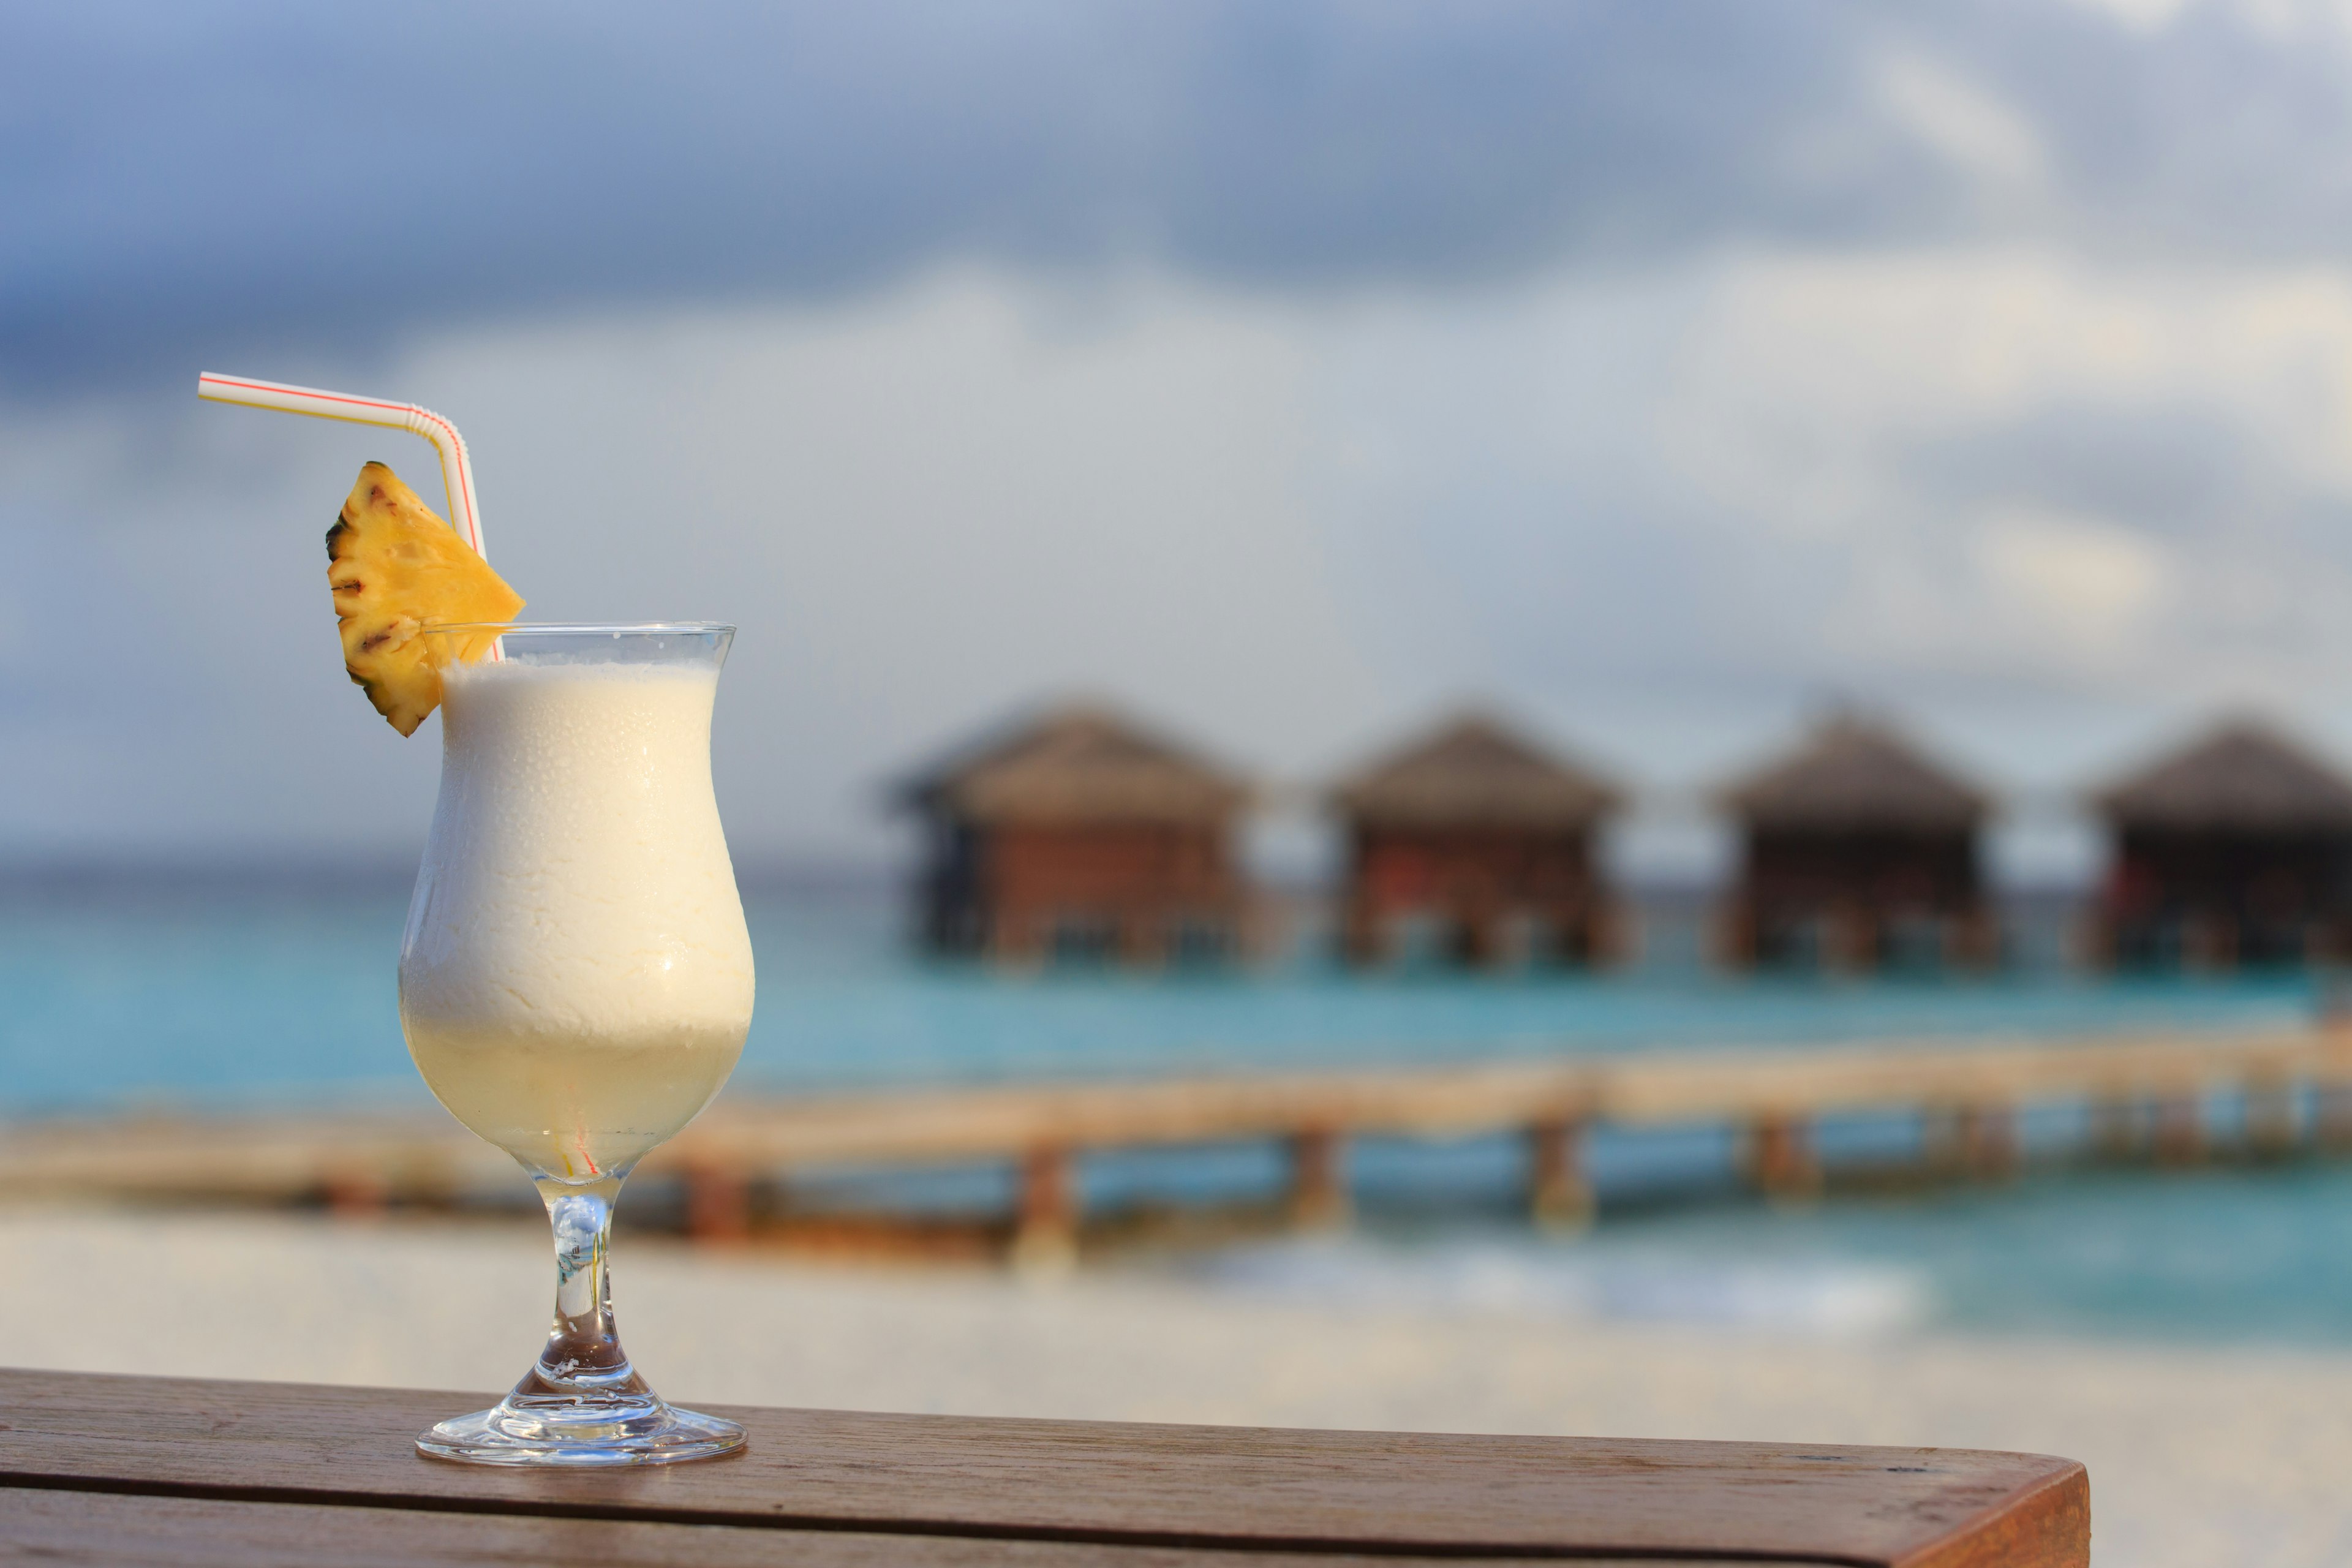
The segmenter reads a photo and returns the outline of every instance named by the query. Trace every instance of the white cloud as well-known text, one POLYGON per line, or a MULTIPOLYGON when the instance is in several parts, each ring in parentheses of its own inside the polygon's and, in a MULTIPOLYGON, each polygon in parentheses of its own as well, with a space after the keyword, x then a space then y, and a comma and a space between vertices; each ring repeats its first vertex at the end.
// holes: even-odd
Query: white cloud
MULTIPOLYGON (((1010 706, 1074 688, 1109 689, 1254 763, 1292 763, 1359 731, 1380 701, 1328 591, 1330 542, 1310 498, 1306 331, 1296 320, 1144 279, 1087 300, 994 276, 947 275, 844 308, 623 315, 423 342, 355 389, 420 397, 461 420, 474 450, 494 558, 542 617, 730 617, 743 626, 724 691, 719 752, 730 825, 754 852, 836 850, 877 842, 884 776, 1010 706)), ((80 670, 62 640, 0 658, 0 683, 62 686, 77 698, 46 754, 65 759, 91 733, 97 762, 18 781, 0 803, 0 836, 22 842, 268 841, 378 847, 412 841, 430 806, 431 731, 404 745, 367 711, 335 660, 318 537, 362 458, 426 469, 430 449, 399 436, 196 405, 193 397, 165 426, 184 462, 125 469, 95 448, 63 464, 37 427, 0 458, 5 494, 47 497, 59 515, 41 520, 100 553, 56 564, 58 616, 106 605, 137 669, 80 670)), ((34 718, 0 713, 0 730, 29 742, 34 718)))
POLYGON ((2136 31, 2143 33, 2158 32, 2170 26, 2191 6, 2192 0, 2072 0, 2076 5, 2118 19, 2136 31))
POLYGON ((2008 624, 2023 623, 2042 638, 2100 667, 2112 668, 2128 656, 2142 652, 2152 617, 2164 609, 2176 590, 2177 574, 2167 552, 2154 542, 2106 521, 2023 508, 2000 511, 1981 528, 1975 542, 1979 557, 2008 624))
MULTIPOLYGON (((719 761, 730 826, 750 854, 874 848, 883 777, 1009 704, 1076 686, 1121 694, 1254 768, 1310 777, 1450 696, 1494 695, 1552 724, 1644 783, 1688 789, 1769 742, 1824 687, 1909 705, 1995 777, 2075 778, 2189 704, 2252 696, 2323 719, 2352 710, 2352 279, 2329 270, 2121 270, 2039 251, 1956 250, 1851 256, 1764 253, 1463 291, 1373 291, 1304 303, 1133 275, 1078 290, 1043 278, 959 270, 826 308, 616 313, 415 342, 388 367, 282 366, 287 374, 419 398, 458 417, 475 446, 496 557, 542 616, 722 616, 745 626, 722 700, 719 761), (2208 435, 2221 456, 2181 466, 2208 435)), ((401 847, 415 843, 431 805, 433 742, 396 741, 343 680, 334 657, 317 537, 362 458, 426 468, 429 449, 399 437, 197 404, 13 418, 0 449, 0 542, 22 566, 0 655, 0 751, 21 760, 0 800, 0 846, 401 847)))
MULTIPOLYGON (((2352 556, 2297 521, 2313 508, 2352 506, 2352 282, 2319 273, 2114 272, 2050 256, 1991 252, 1838 259, 1759 258, 1723 269, 1684 327, 1683 362, 1655 423, 1671 434, 1679 473, 1712 508, 1789 545, 1833 542, 1857 587, 1906 574, 1945 605, 1950 637, 1925 638, 1913 651, 1923 673, 1995 672, 2012 656, 1969 635, 1978 619, 1953 550, 1969 538, 2001 565, 1988 581, 2014 596, 2030 581, 2072 584, 2116 637, 2158 598, 2159 560, 2176 550, 2189 566, 2180 620, 2124 679, 2147 694, 2216 665, 2278 676, 2321 634, 2352 650, 2326 606, 2343 584, 2352 556), (1979 430, 2026 427, 2083 406, 2118 413, 2189 406, 2244 435, 2256 451, 2248 488, 2187 521, 2122 515, 2053 521, 2031 476, 1990 472, 1968 485, 1920 472, 1919 451, 1979 430), (2277 590, 2261 623, 2235 615, 2227 600, 2264 581, 2277 590), (2184 531, 2163 549, 2134 532, 2155 524, 2184 531)), ((2027 672, 2041 683, 2064 685, 2073 672, 2044 662, 2027 672)), ((1843 646, 1856 661, 1884 658, 1889 647, 1843 646)), ((2135 455, 2109 453, 2096 460, 2121 467, 2135 455)), ((1843 594, 1833 580, 1820 586, 1833 604, 1843 594)))
POLYGON ((2030 120, 1984 84, 1971 80, 1949 65, 1908 47, 1884 50, 1874 75, 1881 101, 1895 121, 1934 151, 1988 187, 2025 195, 2040 193, 2048 181, 2048 156, 2030 120))
POLYGON ((2119 268, 2039 250, 1958 248, 1864 256, 1754 254, 1632 276, 1571 278, 1471 304, 1393 301, 1350 322, 1352 353, 1387 374, 1362 377, 1352 403, 1357 443, 1391 451, 1390 476, 1349 496, 1350 524, 1405 563, 1386 586, 1401 596, 1415 565, 1447 563, 1439 591, 1468 628, 1451 653, 1657 775, 1698 779, 1768 744, 1810 692, 1849 690, 1923 710, 1929 723, 1978 738, 1988 771, 2060 783, 2111 763, 2116 749, 2214 702, 2258 699, 2325 722, 2352 704, 2352 279, 2319 269, 2119 268))
POLYGON ((1109 690, 1250 762, 1292 766, 1378 711, 1379 695, 1331 593, 1326 517, 1312 502, 1314 415, 1307 387, 1313 330, 1279 312, 1143 279, 1080 300, 994 275, 950 274, 844 311, 767 311, 587 322, 427 349, 407 367, 415 383, 459 388, 496 488, 501 555, 551 614, 710 614, 741 621, 721 757, 733 770, 731 813, 763 842, 870 838, 880 776, 1014 705, 1075 688, 1109 690))
POLYGON ((2343 0, 2070 0, 2076 6, 2119 21, 2134 34, 2145 37, 2162 33, 2197 14, 2217 15, 2245 25, 2254 35, 2273 44, 2292 47, 2320 41, 2341 43, 2347 23, 2352 23, 2352 7, 2343 0))

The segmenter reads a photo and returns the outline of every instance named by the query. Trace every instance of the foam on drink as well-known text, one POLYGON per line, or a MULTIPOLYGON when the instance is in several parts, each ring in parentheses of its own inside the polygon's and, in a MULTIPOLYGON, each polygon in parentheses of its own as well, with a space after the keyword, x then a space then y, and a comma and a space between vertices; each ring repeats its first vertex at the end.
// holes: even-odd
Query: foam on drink
POLYGON ((468 1127, 541 1173, 591 1181, 629 1163, 680 1129, 717 1094, 739 1058, 752 1010, 752 955, 709 778, 709 732, 718 671, 653 665, 511 660, 452 666, 445 672, 443 782, 410 916, 400 971, 401 1016, 415 1063, 440 1101, 468 1127))

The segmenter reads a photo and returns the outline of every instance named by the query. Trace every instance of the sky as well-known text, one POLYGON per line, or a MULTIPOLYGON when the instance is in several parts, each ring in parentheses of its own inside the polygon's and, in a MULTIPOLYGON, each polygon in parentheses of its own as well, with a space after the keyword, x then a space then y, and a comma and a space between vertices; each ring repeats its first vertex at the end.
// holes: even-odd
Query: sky
POLYGON ((400 741, 341 673, 319 541, 362 460, 383 458, 436 498, 430 447, 410 437, 198 404, 205 368, 417 401, 455 418, 473 447, 491 557, 542 618, 723 618, 741 625, 716 731, 721 805, 741 859, 877 865, 906 848, 888 781, 1007 712, 1065 694, 1107 695, 1268 783, 1273 835, 1305 843, 1319 784, 1457 702, 1498 707, 1641 795, 1631 856, 1659 869, 1706 864, 1709 792, 1834 702, 1881 708, 2011 803, 1998 852, 2018 875, 2086 868, 2076 795, 2229 707, 2271 713, 2342 757, 2352 741, 2352 20, 2342 7, 2263 0, 1960 0, 1948 4, 1601 0, 761 5, 667 13, 601 5, 89 4, 15 13, 0 67, 0 859, 403 857, 420 844, 433 799, 437 725, 400 741))

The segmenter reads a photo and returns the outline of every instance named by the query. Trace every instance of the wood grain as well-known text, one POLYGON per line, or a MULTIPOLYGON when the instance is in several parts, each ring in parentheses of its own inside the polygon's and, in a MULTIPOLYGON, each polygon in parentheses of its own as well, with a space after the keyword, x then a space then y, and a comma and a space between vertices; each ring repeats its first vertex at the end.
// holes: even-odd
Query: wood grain
MULTIPOLYGON (((241 1502, 0 1488, 0 1561, 138 1568, 538 1568, 556 1562, 573 1568, 1440 1568, 1466 1559, 1252 1552, 803 1531, 516 1516, 484 1516, 352 1507, 241 1502)), ((1658 1568, 1658 1559, 1582 1560, 1585 1568, 1658 1568)), ((1677 1568, 1732 1568, 1742 1560, 1676 1559, 1677 1568)), ((1559 1559, 1467 1559, 1499 1568, 1559 1559)), ((1783 1568, 1832 1568, 1799 1563, 1783 1568)))
POLYGON ((1200 1427, 729 1408, 753 1434, 749 1453, 720 1462, 603 1475, 519 1473, 423 1461, 408 1447, 414 1434, 435 1419, 487 1403, 485 1395, 128 1378, 22 1371, 0 1373, 0 1484, 252 1500, 666 1522, 1184 1548, 1558 1555, 1822 1562, 1874 1568, 2078 1568, 2087 1562, 2087 1478, 2067 1459, 1977 1451, 1200 1427))

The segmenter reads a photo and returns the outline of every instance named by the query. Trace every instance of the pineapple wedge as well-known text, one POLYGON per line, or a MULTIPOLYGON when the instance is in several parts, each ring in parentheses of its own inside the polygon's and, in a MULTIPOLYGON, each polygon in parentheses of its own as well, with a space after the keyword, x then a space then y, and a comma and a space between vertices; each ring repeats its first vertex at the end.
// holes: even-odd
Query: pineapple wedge
MULTIPOLYGON (((328 574, 348 672, 378 710, 404 737, 411 734, 441 701, 442 684, 436 652, 421 634, 424 625, 506 622, 523 607, 524 601, 383 463, 366 463, 326 539, 330 563, 328 574)), ((457 656, 470 661, 486 656, 494 639, 487 633, 457 648, 457 656)))

